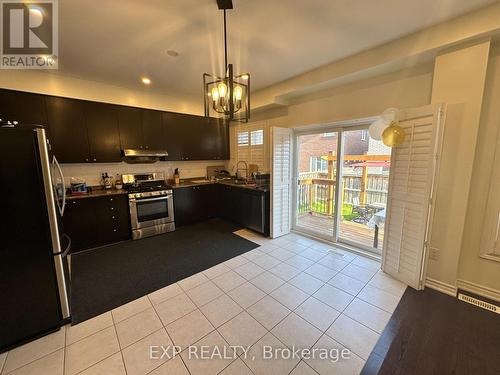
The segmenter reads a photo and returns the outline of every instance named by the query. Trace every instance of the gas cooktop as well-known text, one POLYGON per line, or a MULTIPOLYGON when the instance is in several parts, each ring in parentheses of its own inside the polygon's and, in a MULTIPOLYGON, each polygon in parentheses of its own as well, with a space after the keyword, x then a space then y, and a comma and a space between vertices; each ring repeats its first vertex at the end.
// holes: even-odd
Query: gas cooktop
POLYGON ((163 182, 156 181, 152 182, 144 182, 137 184, 126 186, 125 187, 126 190, 130 193, 146 192, 164 190, 168 189, 168 186, 163 182))
POLYGON ((125 189, 130 193, 136 193, 156 191, 164 190, 168 188, 165 182, 165 175, 160 172, 148 172, 150 173, 132 174, 126 174, 122 176, 124 184, 125 189))

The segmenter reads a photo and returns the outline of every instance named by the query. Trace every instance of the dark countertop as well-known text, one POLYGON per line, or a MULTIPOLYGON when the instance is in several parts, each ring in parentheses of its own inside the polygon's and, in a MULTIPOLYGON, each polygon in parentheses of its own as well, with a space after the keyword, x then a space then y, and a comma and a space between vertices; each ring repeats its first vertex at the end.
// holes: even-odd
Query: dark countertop
MULTIPOLYGON (((206 181, 208 182, 192 182, 195 181, 203 180, 203 178, 195 178, 182 180, 179 185, 170 184, 168 186, 173 189, 185 187, 206 185, 213 184, 219 184, 251 190, 259 192, 268 192, 270 188, 261 188, 254 185, 238 184, 233 181, 235 180, 206 181)), ((99 186, 95 187, 91 187, 92 191, 85 194, 67 194, 67 199, 69 200, 87 198, 116 195, 128 194, 127 190, 123 189, 118 190, 114 188, 110 189, 104 189, 99 186)))
POLYGON ((114 189, 116 188, 108 189, 104 189, 100 187, 91 187, 92 191, 85 194, 74 194, 76 195, 68 194, 66 196, 68 200, 87 198, 117 195, 128 194, 128 192, 124 189, 114 189))
POLYGON ((262 188, 258 187, 254 184, 248 184, 250 185, 234 183, 234 180, 221 180, 217 181, 197 182, 193 181, 203 180, 203 178, 194 178, 190 179, 181 180, 180 184, 177 185, 173 184, 168 185, 173 189, 180 188, 184 187, 197 186, 212 184, 220 184, 235 187, 247 189, 255 191, 264 192, 270 191, 268 187, 262 188))

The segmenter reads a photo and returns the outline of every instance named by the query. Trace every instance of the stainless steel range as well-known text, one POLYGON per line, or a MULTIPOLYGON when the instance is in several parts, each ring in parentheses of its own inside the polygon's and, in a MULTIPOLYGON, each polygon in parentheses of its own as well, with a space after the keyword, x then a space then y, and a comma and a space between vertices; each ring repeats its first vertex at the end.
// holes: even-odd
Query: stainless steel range
POLYGON ((165 184, 165 177, 163 173, 151 172, 153 173, 134 174, 130 174, 122 176, 125 187, 128 191, 130 213, 132 232, 132 237, 134 240, 176 230, 175 229, 173 201, 173 195, 172 190, 165 184))

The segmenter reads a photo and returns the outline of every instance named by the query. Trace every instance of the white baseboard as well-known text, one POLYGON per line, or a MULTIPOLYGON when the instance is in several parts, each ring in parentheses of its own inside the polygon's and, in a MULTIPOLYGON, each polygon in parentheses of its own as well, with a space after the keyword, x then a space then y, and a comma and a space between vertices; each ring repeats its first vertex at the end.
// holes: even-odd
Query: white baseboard
POLYGON ((442 282, 441 281, 430 278, 426 278, 425 285, 425 286, 443 293, 451 296, 456 297, 457 295, 457 287, 453 285, 442 282))
POLYGON ((462 279, 457 279, 457 287, 466 291, 500 302, 500 291, 495 289, 491 288, 462 279))

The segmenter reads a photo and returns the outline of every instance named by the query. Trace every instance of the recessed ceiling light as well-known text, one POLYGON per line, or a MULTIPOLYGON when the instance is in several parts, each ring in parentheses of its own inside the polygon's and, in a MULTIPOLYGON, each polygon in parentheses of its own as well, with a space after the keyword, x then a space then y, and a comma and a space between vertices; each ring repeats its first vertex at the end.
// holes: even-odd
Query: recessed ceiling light
POLYGON ((148 77, 143 77, 141 80, 143 84, 147 85, 151 84, 151 79, 147 78, 148 77))
POLYGON ((172 57, 178 57, 179 55, 179 53, 177 51, 173 50, 167 50, 167 54, 172 57))

